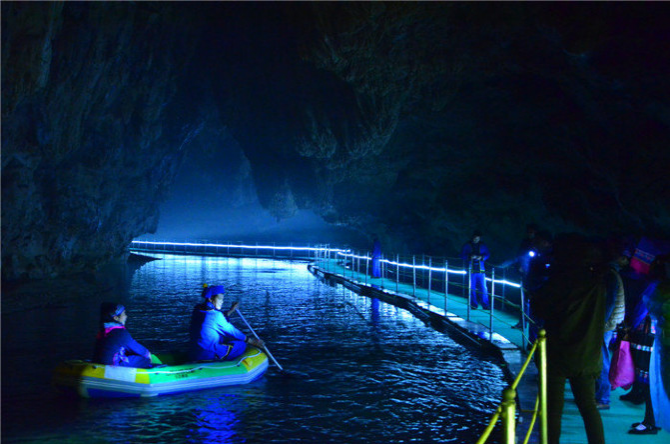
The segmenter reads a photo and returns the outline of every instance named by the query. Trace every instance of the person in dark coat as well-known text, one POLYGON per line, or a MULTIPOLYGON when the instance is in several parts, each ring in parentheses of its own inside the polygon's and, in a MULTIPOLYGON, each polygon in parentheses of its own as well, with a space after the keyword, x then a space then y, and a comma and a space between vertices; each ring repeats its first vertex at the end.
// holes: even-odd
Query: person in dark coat
POLYGON ((105 302, 101 306, 101 323, 99 332, 96 339, 96 343, 93 361, 102 364, 141 368, 150 368, 152 365, 150 351, 133 339, 126 329, 125 324, 128 317, 124 306, 116 303, 105 302))
POLYGON ((532 252, 535 247, 535 238, 539 230, 537 224, 528 224, 526 227, 526 232, 517 250, 515 257, 504 262, 501 266, 503 268, 507 268, 514 265, 517 265, 517 270, 522 281, 525 280, 529 270, 530 261, 533 256, 532 252))
POLYGON ((190 327, 190 339, 189 356, 192 361, 209 360, 231 360, 243 354, 249 344, 259 348, 263 347, 263 342, 252 337, 247 336, 233 325, 228 319, 237 307, 237 302, 224 314, 221 310, 224 300, 224 287, 220 285, 206 287, 203 291, 202 296, 205 300, 194 308, 192 315, 190 327))
MULTIPOLYGON (((642 296, 639 309, 637 315, 638 325, 631 333, 631 350, 636 372, 636 383, 645 407, 644 420, 632 424, 628 433, 638 435, 657 434, 660 429, 656 423, 657 416, 661 423, 670 423, 670 415, 664 411, 655 412, 654 401, 652 397, 652 392, 656 393, 655 401, 665 407, 669 406, 668 393, 664 389, 663 372, 662 366, 657 365, 655 369, 660 369, 660 379, 657 374, 652 388, 652 364, 660 364, 652 361, 652 356, 659 358, 663 355, 663 341, 658 341, 655 336, 660 323, 661 328, 665 327, 666 333, 658 335, 662 338, 667 335, 668 328, 664 325, 667 314, 663 312, 663 295, 670 289, 667 271, 670 271, 670 266, 666 272, 666 263, 670 263, 668 256, 659 256, 651 263, 649 275, 649 284, 642 296)), ((665 379, 670 381, 667 370, 665 379)), ((625 395, 620 399, 629 400, 625 395)))
POLYGON ((528 270, 522 282, 526 305, 523 308, 528 319, 528 339, 531 344, 536 341, 539 330, 543 327, 543 319, 531 310, 531 302, 536 292, 547 280, 551 269, 551 265, 553 258, 552 246, 553 240, 551 233, 544 231, 539 231, 534 238, 532 249, 529 252, 530 259, 528 265, 528 270))
POLYGON ((547 363, 548 429, 549 443, 558 444, 560 439, 565 382, 569 381, 577 405, 583 419, 589 444, 601 444, 605 443, 602 421, 595 399, 595 382, 602 369, 602 343, 604 334, 606 307, 606 274, 608 269, 606 256, 598 244, 576 235, 570 235, 556 240, 554 247, 554 258, 548 279, 537 291, 531 302, 532 309, 544 320, 547 337, 547 363))
POLYGON ((480 302, 484 310, 490 309, 485 274, 485 262, 490 256, 488 248, 481 240, 482 235, 480 231, 475 231, 470 241, 463 245, 461 252, 461 257, 464 262, 465 267, 469 269, 470 273, 470 304, 472 308, 478 308, 480 302))

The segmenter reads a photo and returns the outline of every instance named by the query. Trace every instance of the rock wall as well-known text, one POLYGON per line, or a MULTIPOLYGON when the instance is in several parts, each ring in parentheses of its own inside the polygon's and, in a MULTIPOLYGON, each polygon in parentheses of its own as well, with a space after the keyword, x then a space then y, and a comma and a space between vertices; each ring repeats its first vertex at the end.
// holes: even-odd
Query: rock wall
POLYGON ((189 15, 175 6, 135 2, 2 2, 2 279, 39 278, 96 268, 101 264, 123 257, 130 241, 140 234, 154 230, 157 222, 159 202, 181 161, 184 144, 198 132, 198 117, 186 115, 176 93, 182 75, 192 55, 196 36, 192 27, 184 27, 189 15))
POLYGON ((604 236, 619 233, 670 237, 670 213, 663 203, 670 199, 668 188, 662 185, 670 161, 668 113, 668 57, 668 7, 656 4, 549 4, 409 2, 319 2, 289 6, 273 5, 260 18, 252 5, 239 5, 234 21, 222 29, 224 46, 213 49, 211 74, 222 81, 214 88, 220 103, 234 103, 232 114, 222 110, 251 163, 262 203, 280 215, 295 206, 316 208, 326 220, 380 235, 389 250, 454 255, 475 229, 483 230, 499 261, 507 251, 515 249, 527 223, 534 222, 553 232, 577 231, 604 236), (233 37, 256 26, 265 30, 237 40, 233 37))

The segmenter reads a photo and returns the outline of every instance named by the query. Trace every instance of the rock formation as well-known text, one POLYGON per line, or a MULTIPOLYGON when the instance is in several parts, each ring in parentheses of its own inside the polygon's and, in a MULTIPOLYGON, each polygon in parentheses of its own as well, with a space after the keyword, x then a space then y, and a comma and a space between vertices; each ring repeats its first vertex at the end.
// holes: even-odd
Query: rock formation
POLYGON ((3 2, 2 7, 2 265, 3 278, 42 277, 90 269, 123 256, 130 241, 139 234, 156 229, 159 204, 179 165, 185 143, 198 132, 197 120, 180 121, 183 104, 178 90, 179 78, 188 65, 196 41, 195 26, 185 27, 188 17, 171 5, 156 7, 149 3, 65 3, 3 2))

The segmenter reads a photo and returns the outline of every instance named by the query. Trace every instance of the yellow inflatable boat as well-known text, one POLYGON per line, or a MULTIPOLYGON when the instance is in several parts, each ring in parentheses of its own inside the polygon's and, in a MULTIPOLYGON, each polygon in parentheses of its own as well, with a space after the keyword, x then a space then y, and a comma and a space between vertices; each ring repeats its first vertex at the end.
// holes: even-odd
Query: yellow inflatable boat
POLYGON ((155 355, 154 362, 163 363, 148 369, 99 364, 80 360, 68 360, 57 366, 53 375, 53 382, 55 386, 66 391, 75 393, 86 398, 150 397, 231 385, 247 384, 262 376, 269 366, 267 355, 256 348, 249 346, 244 354, 232 361, 219 361, 185 362, 185 356, 179 353, 155 355))

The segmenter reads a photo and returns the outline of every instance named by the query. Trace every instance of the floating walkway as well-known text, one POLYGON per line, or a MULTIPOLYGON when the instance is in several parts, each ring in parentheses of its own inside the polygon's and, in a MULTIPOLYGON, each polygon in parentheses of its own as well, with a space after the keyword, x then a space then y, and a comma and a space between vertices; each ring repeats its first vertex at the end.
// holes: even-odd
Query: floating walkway
MULTIPOLYGON (((308 269, 319 278, 340 284, 358 293, 379 299, 407 309, 415 315, 438 328, 443 328, 457 331, 456 340, 460 335, 467 342, 473 342, 499 353, 506 363, 505 370, 511 380, 515 378, 526 359, 524 348, 525 340, 520 330, 512 328, 519 320, 519 316, 502 310, 493 311, 493 331, 488 330, 491 324, 491 312, 470 309, 466 297, 438 292, 430 292, 424 288, 390 279, 373 278, 352 268, 342 261, 324 259, 308 265, 308 269)), ((607 444, 667 444, 670 440, 670 434, 662 430, 656 435, 631 435, 627 432, 631 423, 641 421, 644 417, 644 405, 635 405, 619 400, 619 395, 626 393, 622 388, 612 391, 610 410, 600 410, 607 444)), ((522 442, 528 428, 537 395, 537 368, 530 364, 517 389, 519 422, 517 428, 518 442, 522 442)), ((582 419, 573 398, 570 386, 566 384, 561 437, 561 444, 587 444, 587 439, 582 419)), ((529 443, 539 443, 537 422, 529 443)))
MULTIPOLYGON (((396 256, 395 260, 381 259, 382 278, 373 278, 368 274, 371 258, 367 255, 355 254, 350 250, 332 248, 328 245, 300 246, 250 245, 231 243, 145 241, 135 240, 130 247, 131 252, 237 257, 257 257, 281 260, 309 260, 308 269, 318 278, 347 287, 353 291, 388 302, 406 309, 438 329, 455 331, 454 340, 489 348, 494 353, 498 353, 505 363, 504 369, 511 381, 517 376, 526 359, 527 338, 520 329, 513 328, 519 320, 520 293, 518 284, 505 280, 504 270, 494 268, 488 280, 492 303, 492 310, 471 309, 467 299, 467 273, 461 269, 450 267, 447 258, 421 257, 421 265, 417 264, 415 256, 403 258, 396 256)), ((601 410, 607 444, 667 444, 670 440, 670 433, 661 430, 657 435, 627 435, 630 424, 644 419, 644 405, 636 405, 618 400, 625 391, 617 389, 611 393, 610 410, 601 410)), ((518 417, 517 436, 522 440, 526 433, 537 395, 537 368, 530 364, 517 389, 518 403, 518 417)), ((582 420, 568 384, 566 384, 561 440, 561 444, 586 444, 587 440, 582 420)), ((530 442, 536 444, 539 440, 536 424, 530 442)))

